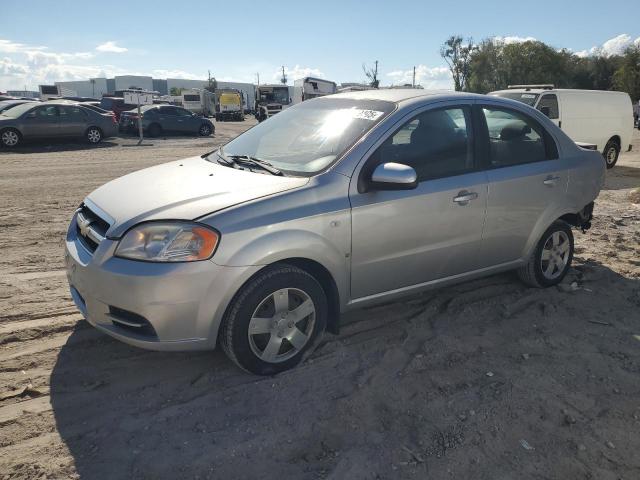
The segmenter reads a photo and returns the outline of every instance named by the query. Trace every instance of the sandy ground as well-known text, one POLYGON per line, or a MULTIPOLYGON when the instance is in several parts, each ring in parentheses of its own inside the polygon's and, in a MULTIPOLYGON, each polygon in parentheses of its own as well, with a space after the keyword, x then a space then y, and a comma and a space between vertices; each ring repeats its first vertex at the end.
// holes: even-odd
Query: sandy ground
POLYGON ((117 139, 99 148, 64 145, 26 147, 18 151, 0 153, 0 479, 67 478, 105 479, 202 478, 384 479, 388 478, 523 479, 640 479, 640 205, 631 203, 630 189, 640 186, 640 132, 635 131, 634 152, 622 155, 598 200, 593 228, 585 235, 576 232, 577 250, 572 271, 561 287, 544 290, 527 289, 510 273, 415 296, 344 316, 341 335, 331 337, 299 368, 273 378, 252 377, 236 368, 221 352, 188 354, 148 352, 123 345, 95 331, 77 313, 69 297, 63 266, 63 237, 72 212, 86 194, 107 180, 146 166, 201 153, 235 135, 252 122, 219 124, 216 136, 210 139, 162 138, 149 147, 132 147, 134 139, 117 139))

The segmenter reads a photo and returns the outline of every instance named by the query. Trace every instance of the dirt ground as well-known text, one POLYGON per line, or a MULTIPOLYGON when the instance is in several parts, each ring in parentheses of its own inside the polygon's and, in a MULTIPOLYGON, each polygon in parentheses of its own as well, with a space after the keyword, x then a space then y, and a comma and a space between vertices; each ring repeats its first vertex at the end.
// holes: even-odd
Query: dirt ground
POLYGON ((231 479, 389 479, 393 478, 474 479, 640 479, 640 198, 630 192, 640 186, 640 132, 635 131, 634 152, 622 154, 597 202, 594 226, 587 234, 576 233, 577 250, 573 268, 562 286, 545 290, 527 289, 510 273, 406 298, 401 301, 344 315, 341 335, 329 337, 304 365, 273 378, 253 377, 237 369, 220 351, 187 354, 149 352, 129 347, 97 332, 84 321, 71 302, 63 269, 63 237, 73 211, 89 191, 109 180, 139 168, 205 152, 252 125, 248 122, 218 124, 216 136, 209 139, 172 138, 152 140, 153 146, 134 147, 135 139, 115 139, 98 148, 61 144, 28 146, 14 152, 0 151, 0 479, 69 478, 98 479, 212 478, 231 479))

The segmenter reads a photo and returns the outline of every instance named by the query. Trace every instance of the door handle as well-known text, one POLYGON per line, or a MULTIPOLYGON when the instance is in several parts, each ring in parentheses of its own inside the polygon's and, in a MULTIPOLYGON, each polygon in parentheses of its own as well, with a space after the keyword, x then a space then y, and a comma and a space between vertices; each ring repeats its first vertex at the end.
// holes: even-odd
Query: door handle
POLYGON ((543 182, 545 185, 550 186, 555 186, 556 182, 560 179, 560 176, 555 176, 549 175, 543 182))
POLYGON ((476 199, 478 196, 478 194, 474 192, 469 192, 465 190, 461 191, 461 193, 460 191, 456 197, 454 197, 453 202, 457 203, 460 205, 466 205, 472 200, 476 199))

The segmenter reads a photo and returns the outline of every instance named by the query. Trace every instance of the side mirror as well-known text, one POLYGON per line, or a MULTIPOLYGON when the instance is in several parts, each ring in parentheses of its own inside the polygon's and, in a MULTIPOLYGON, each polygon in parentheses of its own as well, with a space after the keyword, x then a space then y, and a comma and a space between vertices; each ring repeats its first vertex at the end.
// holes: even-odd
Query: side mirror
POLYGON ((550 117, 551 112, 549 106, 542 106, 540 109, 541 113, 548 117, 550 117))
POLYGON ((398 163, 389 162, 378 165, 373 172, 368 190, 408 190, 415 189, 418 184, 416 171, 410 166, 398 163))

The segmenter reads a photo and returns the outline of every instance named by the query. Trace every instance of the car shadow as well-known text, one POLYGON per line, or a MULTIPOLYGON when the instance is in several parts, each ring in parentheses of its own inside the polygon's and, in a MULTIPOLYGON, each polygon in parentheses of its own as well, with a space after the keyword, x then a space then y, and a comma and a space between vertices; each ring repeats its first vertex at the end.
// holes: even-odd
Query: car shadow
POLYGON ((103 141, 98 144, 90 144, 82 140, 71 143, 68 139, 61 140, 33 141, 26 142, 18 147, 12 148, 0 148, 0 153, 24 154, 41 153, 54 152, 75 151, 108 148, 118 146, 117 142, 109 140, 103 141))
MULTIPOLYGON (((394 477, 393 464, 426 461, 429 450, 405 447, 420 438, 430 439, 431 430, 445 432, 449 421, 456 428, 470 428, 456 459, 463 479, 479 468, 488 476, 490 464, 509 465, 509 438, 494 437, 495 450, 508 452, 479 466, 473 462, 486 453, 474 445, 474 431, 489 431, 497 421, 508 431, 515 418, 499 412, 531 410, 531 378, 544 382, 555 369, 587 370, 591 375, 614 376, 632 345, 615 344, 616 358, 600 357, 610 346, 599 345, 631 326, 622 314, 640 307, 640 296, 631 303, 631 292, 638 292, 639 280, 623 277, 600 263, 585 261, 573 268, 565 287, 577 281, 585 287, 571 292, 557 287, 545 290, 530 289, 517 282, 512 274, 503 274, 428 292, 346 315, 341 335, 329 336, 305 363, 276 377, 256 377, 238 369, 221 352, 161 353, 132 348, 100 333, 81 320, 58 354, 51 376, 51 400, 57 431, 71 454, 80 479, 143 478, 323 478, 349 478, 357 465, 367 473, 366 478, 394 477), (587 323, 580 314, 594 308, 604 310, 614 302, 625 304, 599 322, 587 323), (464 405, 479 411, 493 411, 491 416, 460 420, 455 412, 464 405), (538 359, 523 373, 521 353, 534 350, 538 359), (595 289, 600 289, 598 303, 583 305, 595 289), (503 399, 500 385, 510 382, 511 393, 503 399), (495 378, 484 374, 491 367, 495 378)), ((553 383, 554 392, 535 392, 539 401, 551 401, 558 411, 579 396, 602 398, 601 384, 588 386, 567 381, 566 388, 553 383), (566 397, 566 405, 555 405, 566 397)), ((538 446, 563 444, 590 433, 578 424, 570 430, 542 423, 536 415, 531 427, 518 420, 518 428, 534 428, 538 446)), ((634 391, 635 376, 616 378, 617 389, 634 391)), ((446 476, 444 459, 431 464, 437 479, 446 476)), ((549 464, 562 461, 550 452, 549 464)))
POLYGON ((640 184, 640 168, 623 165, 617 165, 607 171, 605 185, 603 186, 603 190, 618 190, 638 187, 640 184))

